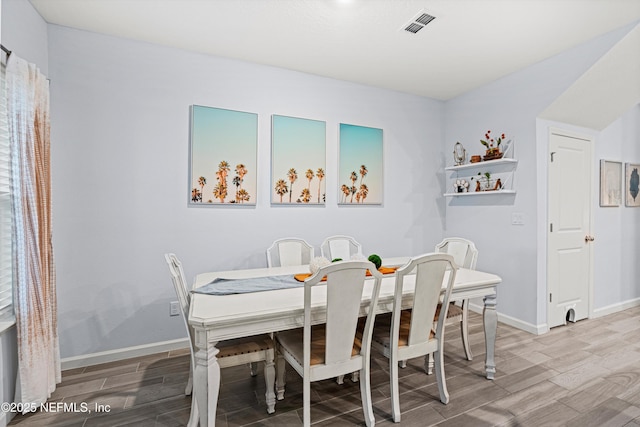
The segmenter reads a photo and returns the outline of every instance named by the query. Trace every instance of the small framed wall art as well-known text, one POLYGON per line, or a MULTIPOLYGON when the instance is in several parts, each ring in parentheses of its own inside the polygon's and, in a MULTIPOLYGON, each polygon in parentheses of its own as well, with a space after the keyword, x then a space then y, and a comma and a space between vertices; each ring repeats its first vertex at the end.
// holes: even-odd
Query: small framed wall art
POLYGON ((257 186, 257 114, 203 106, 193 105, 191 111, 190 157, 189 174, 189 204, 193 206, 198 205, 248 205, 255 206, 257 186))
POLYGON ((639 195, 640 187, 640 164, 625 163, 625 205, 631 207, 640 207, 640 193, 639 195))
POLYGON ((622 175, 622 163, 614 161, 602 160, 600 162, 600 206, 604 207, 615 206, 620 206, 622 193, 621 179, 622 175))
POLYGON ((338 200, 340 205, 381 205, 383 201, 383 133, 382 129, 340 123, 339 132, 340 143, 339 150, 339 189, 338 200))

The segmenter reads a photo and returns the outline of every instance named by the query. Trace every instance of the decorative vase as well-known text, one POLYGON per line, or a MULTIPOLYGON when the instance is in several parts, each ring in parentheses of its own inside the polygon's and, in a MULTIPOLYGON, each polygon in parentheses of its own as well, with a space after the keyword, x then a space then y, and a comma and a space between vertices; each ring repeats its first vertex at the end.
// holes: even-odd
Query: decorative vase
POLYGON ((503 154, 500 150, 499 148, 490 148, 486 150, 486 153, 482 160, 488 161, 486 160, 493 160, 502 158, 503 154))

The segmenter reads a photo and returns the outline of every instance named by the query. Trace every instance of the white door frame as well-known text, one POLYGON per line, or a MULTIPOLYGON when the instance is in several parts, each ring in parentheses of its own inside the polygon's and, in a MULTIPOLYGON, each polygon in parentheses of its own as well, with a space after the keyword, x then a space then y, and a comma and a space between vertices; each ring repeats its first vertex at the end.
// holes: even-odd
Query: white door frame
MULTIPOLYGON (((548 307, 549 285, 549 270, 548 266, 549 252, 549 232, 550 221, 549 212, 550 208, 549 203, 549 180, 550 168, 548 167, 551 155, 550 142, 552 134, 561 135, 567 137, 581 139, 588 141, 590 145, 591 169, 590 171, 591 177, 589 196, 589 204, 590 208, 589 217, 589 234, 593 236, 594 224, 594 206, 593 204, 595 191, 599 191, 599 174, 593 173, 595 172, 593 156, 595 143, 595 136, 584 133, 554 126, 548 128, 547 138, 546 157, 545 162, 546 166, 546 176, 547 186, 546 191, 547 197, 545 233, 546 249, 545 259, 546 269, 546 291, 545 295, 546 321, 548 326, 550 314, 548 307)), ((592 244, 590 244, 589 253, 588 292, 588 318, 593 318, 594 278, 594 252, 592 244)), ((549 328, 547 325, 547 332, 549 328)))

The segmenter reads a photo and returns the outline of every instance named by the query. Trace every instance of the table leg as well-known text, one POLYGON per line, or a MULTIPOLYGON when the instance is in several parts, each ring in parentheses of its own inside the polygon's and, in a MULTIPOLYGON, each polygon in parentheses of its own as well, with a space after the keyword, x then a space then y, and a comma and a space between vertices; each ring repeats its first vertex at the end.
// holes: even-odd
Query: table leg
POLYGON ((483 318, 485 338, 486 351, 485 366, 487 379, 493 380, 496 372, 495 357, 495 344, 497 328, 496 296, 495 294, 494 294, 484 297, 484 301, 483 318))
POLYGON ((195 356, 196 364, 194 375, 194 396, 197 400, 200 425, 202 427, 211 427, 215 426, 217 405, 220 383, 220 368, 216 356, 219 351, 215 346, 217 342, 208 342, 205 332, 196 332, 196 343, 197 351, 195 356))

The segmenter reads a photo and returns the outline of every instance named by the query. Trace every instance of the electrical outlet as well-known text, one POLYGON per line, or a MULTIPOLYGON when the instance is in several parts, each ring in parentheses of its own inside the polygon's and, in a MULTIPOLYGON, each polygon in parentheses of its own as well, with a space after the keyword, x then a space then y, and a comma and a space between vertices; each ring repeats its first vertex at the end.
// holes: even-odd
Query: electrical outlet
POLYGON ((173 301, 171 302, 170 303, 170 316, 178 316, 180 313, 180 306, 178 301, 173 301))
POLYGON ((512 225, 524 225, 524 213, 514 213, 516 212, 512 213, 512 225))

